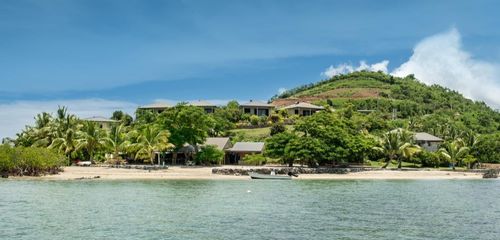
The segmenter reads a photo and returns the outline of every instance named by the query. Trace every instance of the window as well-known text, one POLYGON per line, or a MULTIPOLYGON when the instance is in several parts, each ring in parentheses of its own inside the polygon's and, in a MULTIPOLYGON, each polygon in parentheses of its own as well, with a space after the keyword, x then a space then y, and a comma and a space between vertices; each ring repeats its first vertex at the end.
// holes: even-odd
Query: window
POLYGON ((299 110, 297 109, 295 109, 294 112, 294 114, 298 115, 299 114, 299 110))
POLYGON ((309 110, 303 110, 303 116, 307 116, 311 115, 311 111, 309 110))
POLYGON ((269 110, 267 109, 258 109, 257 115, 262 116, 268 116, 269 112, 269 110))
POLYGON ((251 109, 249 108, 244 108, 244 113, 246 114, 250 114, 251 113, 251 109))

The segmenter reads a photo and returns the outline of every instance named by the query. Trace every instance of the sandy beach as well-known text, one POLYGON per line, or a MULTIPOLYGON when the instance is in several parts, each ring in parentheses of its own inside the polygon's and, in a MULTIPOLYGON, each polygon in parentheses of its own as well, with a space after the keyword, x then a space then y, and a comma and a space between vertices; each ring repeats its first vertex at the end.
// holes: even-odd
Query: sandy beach
MULTIPOLYGON (((98 179, 109 180, 159 179, 186 180, 192 179, 207 180, 250 180, 249 176, 241 176, 212 174, 211 167, 181 167, 177 166, 171 167, 167 170, 150 170, 114 168, 104 167, 73 167, 65 167, 64 171, 56 175, 48 175, 36 178, 46 180, 73 180, 82 178, 100 180, 98 179)), ((483 175, 479 173, 444 171, 432 170, 426 171, 422 170, 408 171, 386 170, 378 170, 376 171, 369 171, 344 174, 301 174, 297 179, 307 180, 308 179, 332 179, 347 180, 351 179, 358 180, 364 179, 368 180, 415 179, 427 180, 440 179, 481 179, 483 175)))

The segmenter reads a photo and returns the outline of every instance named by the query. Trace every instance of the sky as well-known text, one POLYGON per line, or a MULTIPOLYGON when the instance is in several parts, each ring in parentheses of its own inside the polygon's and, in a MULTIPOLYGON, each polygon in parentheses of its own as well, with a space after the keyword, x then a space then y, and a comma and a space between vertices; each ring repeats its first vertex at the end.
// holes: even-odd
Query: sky
POLYGON ((68 106, 69 111, 81 117, 100 116, 109 117, 115 109, 133 113, 137 106, 160 100, 175 102, 202 99, 220 103, 233 99, 241 101, 252 99, 266 100, 281 91, 336 75, 362 69, 386 72, 398 76, 413 74, 423 82, 429 84, 439 84, 461 92, 467 97, 485 102, 493 108, 500 109, 500 18, 496 16, 500 2, 484 0, 472 1, 397 1, 379 0, 323 1, 265 0, 261 1, 147 0, 1 0, 0 8, 0 137, 13 136, 27 124, 32 123, 34 114, 42 111, 55 112, 58 105, 68 106))

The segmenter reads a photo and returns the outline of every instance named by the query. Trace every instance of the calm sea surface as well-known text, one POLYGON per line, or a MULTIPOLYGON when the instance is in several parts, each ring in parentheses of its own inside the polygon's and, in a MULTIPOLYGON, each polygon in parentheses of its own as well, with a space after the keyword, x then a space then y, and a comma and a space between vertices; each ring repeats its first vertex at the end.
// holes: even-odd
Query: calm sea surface
POLYGON ((0 180, 0 239, 496 239, 500 239, 500 180, 383 181, 272 181, 266 180, 238 181, 37 181, 0 180))

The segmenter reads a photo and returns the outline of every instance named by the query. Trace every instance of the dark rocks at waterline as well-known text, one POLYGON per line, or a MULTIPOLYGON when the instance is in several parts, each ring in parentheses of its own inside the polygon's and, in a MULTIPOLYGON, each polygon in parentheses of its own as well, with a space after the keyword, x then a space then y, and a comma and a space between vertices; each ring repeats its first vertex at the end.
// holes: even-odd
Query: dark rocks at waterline
POLYGON ((1 173, 0 176, 2 178, 7 178, 10 176, 6 173, 1 173))
POLYGON ((484 171, 483 178, 497 178, 499 177, 500 169, 488 169, 485 173, 484 171))
POLYGON ((270 174, 274 170, 276 174, 287 174, 291 172, 293 174, 346 174, 352 172, 359 172, 371 170, 371 168, 313 168, 291 167, 274 167, 276 168, 268 167, 264 167, 258 168, 260 167, 250 168, 252 167, 244 168, 229 168, 223 167, 221 168, 212 168, 212 174, 227 175, 249 175, 249 172, 253 172, 263 174, 270 174))

